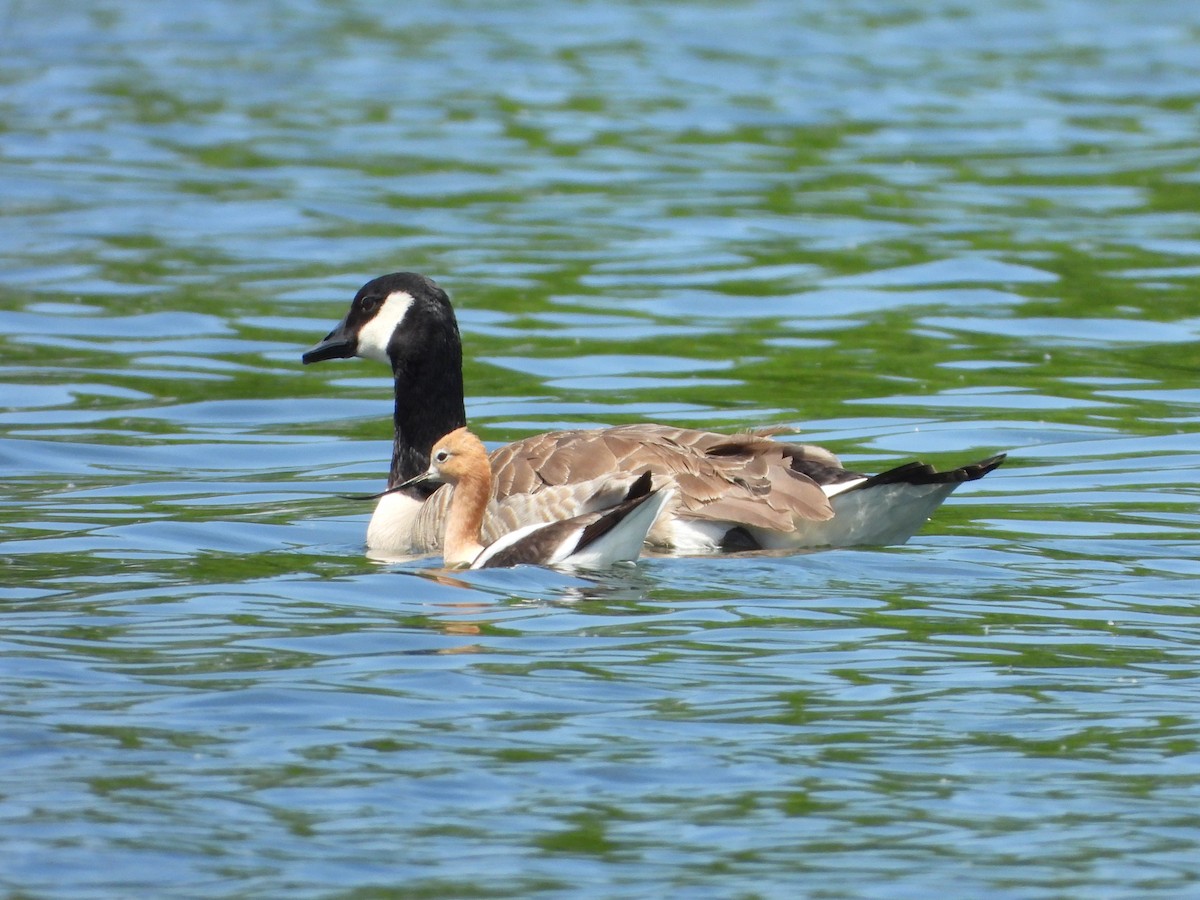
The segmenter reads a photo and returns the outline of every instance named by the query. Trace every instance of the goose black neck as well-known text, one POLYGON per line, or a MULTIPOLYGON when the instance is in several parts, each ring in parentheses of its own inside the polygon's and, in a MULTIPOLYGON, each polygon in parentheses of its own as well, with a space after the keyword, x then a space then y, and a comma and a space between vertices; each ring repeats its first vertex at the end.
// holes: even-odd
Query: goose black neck
POLYGON ((389 487, 423 474, 429 466, 432 447, 437 440, 466 423, 461 362, 461 349, 456 331, 452 340, 437 341, 438 346, 427 346, 414 359, 393 361, 393 369, 395 394, 393 451, 388 483, 389 487))

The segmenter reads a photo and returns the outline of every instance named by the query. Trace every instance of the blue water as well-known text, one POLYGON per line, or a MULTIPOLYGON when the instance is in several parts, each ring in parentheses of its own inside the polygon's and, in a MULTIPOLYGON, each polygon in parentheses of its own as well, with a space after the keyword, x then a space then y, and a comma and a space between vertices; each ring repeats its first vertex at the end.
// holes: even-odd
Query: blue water
POLYGON ((930 897, 1200 897, 1200 708, 1197 704, 1200 264, 1200 9, 1189 3, 669 3, 192 3, 9 3, 0 5, 0 614, 0 890, 9 897, 930 897), (363 280, 396 269, 427 272, 452 293, 463 331, 469 419, 491 444, 554 427, 652 420, 727 429, 783 425, 869 472, 918 456, 947 467, 1008 450, 1004 468, 960 490, 906 546, 779 556, 656 558, 587 578, 539 569, 448 574, 432 559, 383 566, 363 554, 368 506, 342 497, 383 487, 390 448, 390 379, 375 362, 299 365, 299 354, 328 331, 363 280))

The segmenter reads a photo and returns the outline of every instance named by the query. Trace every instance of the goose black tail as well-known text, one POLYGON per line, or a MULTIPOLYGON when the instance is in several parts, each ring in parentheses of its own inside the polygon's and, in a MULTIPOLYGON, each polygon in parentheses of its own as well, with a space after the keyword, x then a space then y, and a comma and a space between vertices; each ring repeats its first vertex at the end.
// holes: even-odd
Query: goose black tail
POLYGON ((938 473, 931 465, 915 461, 903 464, 871 477, 849 490, 857 491, 888 484, 930 485, 935 484, 955 484, 980 479, 1001 465, 1006 460, 1006 454, 999 454, 980 461, 938 473))

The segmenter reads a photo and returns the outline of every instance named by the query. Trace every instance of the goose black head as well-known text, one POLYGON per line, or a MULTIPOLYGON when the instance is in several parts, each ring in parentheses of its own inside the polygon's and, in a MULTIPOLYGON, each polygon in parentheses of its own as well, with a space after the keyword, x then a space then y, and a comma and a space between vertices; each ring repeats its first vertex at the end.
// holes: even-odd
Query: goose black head
MULTIPOLYGON (((394 273, 371 280, 358 291, 346 316, 322 341, 301 356, 304 364, 356 356, 389 363, 394 380, 393 449, 388 485, 394 486, 423 472, 428 467, 430 449, 438 438, 465 424, 461 340, 455 316, 447 294, 430 279, 414 273, 394 273)), ((433 491, 433 487, 414 485, 413 490, 433 491)))
MULTIPOLYGON (((358 291, 345 318, 319 343, 302 355, 305 364, 356 356, 388 363, 398 373, 415 359, 432 354, 444 358, 447 352, 456 357, 461 355, 457 324, 448 296, 432 280, 415 273, 394 273, 370 280, 358 291)), ((461 365, 459 358, 450 363, 461 365)))

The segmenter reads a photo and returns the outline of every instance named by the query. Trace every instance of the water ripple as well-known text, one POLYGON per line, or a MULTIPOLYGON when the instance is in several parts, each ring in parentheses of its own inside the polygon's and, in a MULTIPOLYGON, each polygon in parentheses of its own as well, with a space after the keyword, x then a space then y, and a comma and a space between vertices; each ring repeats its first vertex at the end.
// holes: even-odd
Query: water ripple
POLYGON ((0 14, 0 259, 0 431, 5 773, 0 782, 5 891, 16 896, 358 896, 399 891, 440 896, 924 894, 1180 897, 1196 882, 1196 478, 1197 68, 1195 4, 804 5, 588 4, 133 4, 9 4, 0 14), (449 573, 433 558, 381 565, 362 553, 369 505, 341 497, 382 487, 390 451, 391 378, 375 363, 298 364, 368 276, 396 270, 427 271, 452 292, 464 336, 469 417, 490 444, 549 428, 651 419, 712 427, 782 426, 871 472, 918 455, 947 466, 1009 450, 1004 468, 960 490, 907 546, 807 554, 648 559, 597 576, 534 569, 449 573))

